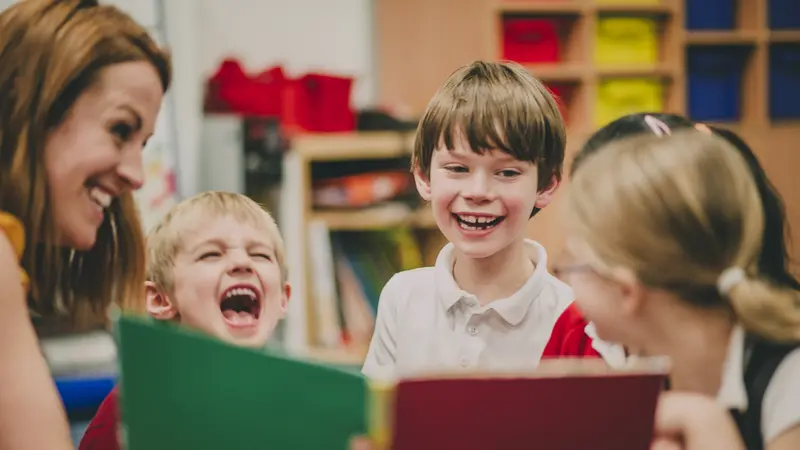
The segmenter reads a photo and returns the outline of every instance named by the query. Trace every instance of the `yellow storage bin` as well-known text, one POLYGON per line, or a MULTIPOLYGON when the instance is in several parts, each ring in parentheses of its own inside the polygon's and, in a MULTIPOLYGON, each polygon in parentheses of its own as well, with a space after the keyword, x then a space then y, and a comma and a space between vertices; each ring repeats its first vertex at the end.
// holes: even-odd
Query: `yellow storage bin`
POLYGON ((595 124, 600 127, 624 115, 643 112, 659 112, 663 110, 663 86, 659 79, 640 78, 631 79, 611 79, 602 81, 598 87, 598 96, 595 111, 595 124))
POLYGON ((623 65, 655 65, 658 60, 658 47, 657 24, 655 19, 628 17, 600 18, 597 25, 597 30, 595 54, 595 60, 598 65, 606 66, 623 65))

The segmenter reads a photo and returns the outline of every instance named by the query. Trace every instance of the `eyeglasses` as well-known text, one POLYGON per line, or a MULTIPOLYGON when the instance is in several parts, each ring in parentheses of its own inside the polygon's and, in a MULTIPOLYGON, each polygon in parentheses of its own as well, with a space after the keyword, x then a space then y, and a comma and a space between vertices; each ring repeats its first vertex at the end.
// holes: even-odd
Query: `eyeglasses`
POLYGON ((564 276, 575 273, 581 273, 590 272, 594 270, 591 265, 584 263, 581 264, 559 265, 553 267, 553 275, 562 280, 564 276))

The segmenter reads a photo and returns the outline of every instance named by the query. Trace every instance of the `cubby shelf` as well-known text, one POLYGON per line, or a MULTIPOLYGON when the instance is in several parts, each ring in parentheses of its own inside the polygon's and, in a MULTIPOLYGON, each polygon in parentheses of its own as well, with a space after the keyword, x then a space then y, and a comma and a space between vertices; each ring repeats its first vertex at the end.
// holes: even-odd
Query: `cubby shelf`
MULTIPOLYGON (((618 115, 648 107, 731 124, 736 123, 747 129, 795 119, 800 123, 800 112, 792 119, 783 109, 779 118, 769 105, 769 82, 778 78, 770 76, 773 71, 782 70, 800 74, 792 49, 784 49, 780 56, 784 64, 781 69, 770 59, 770 48, 775 44, 800 44, 800 29, 770 30, 767 18, 768 0, 730 1, 730 9, 719 3, 714 11, 702 0, 663 0, 659 1, 623 0, 576 0, 568 1, 534 0, 488 0, 492 5, 493 14, 488 20, 502 25, 493 27, 492 48, 500 49, 492 57, 514 60, 525 65, 536 76, 548 84, 568 82, 577 87, 564 107, 575 119, 569 122, 570 130, 589 131, 618 115), (631 95, 636 89, 613 88, 620 107, 598 105, 615 101, 607 96, 611 90, 602 88, 602 82, 624 79, 658 80, 661 87, 652 82, 649 95, 631 95), (688 99, 690 91, 696 95, 711 95, 717 74, 720 79, 718 85, 738 83, 735 91, 728 94, 721 90, 717 93, 731 101, 688 99), (719 48, 705 53, 715 56, 704 59, 690 55, 696 48, 719 48), (529 61, 525 58, 539 58, 542 53, 549 55, 546 63, 529 61), (524 50, 527 42, 544 52, 524 50), (740 57, 727 50, 734 47, 741 48, 740 57), (703 104, 707 106, 703 111, 696 108, 703 104), (505 24, 514 19, 513 28, 505 24), (737 61, 724 60, 729 55, 737 61), (636 98, 645 99, 638 104, 636 98)), ((645 92, 646 86, 640 81, 639 91, 645 92)))
POLYGON ((423 254, 428 256, 427 246, 437 251, 441 243, 437 238, 439 232, 428 206, 417 207, 400 203, 393 203, 357 209, 318 210, 312 205, 313 165, 340 162, 356 164, 363 161, 411 158, 414 132, 352 132, 347 133, 297 135, 293 138, 284 161, 284 188, 281 193, 280 227, 284 236, 290 283, 293 289, 290 311, 287 315, 283 339, 288 350, 298 356, 337 365, 359 366, 367 350, 364 345, 326 347, 322 345, 318 323, 320 314, 316 307, 313 273, 313 258, 321 256, 312 249, 310 229, 311 223, 322 223, 329 232, 365 232, 395 228, 408 228, 426 236, 419 239, 423 254))

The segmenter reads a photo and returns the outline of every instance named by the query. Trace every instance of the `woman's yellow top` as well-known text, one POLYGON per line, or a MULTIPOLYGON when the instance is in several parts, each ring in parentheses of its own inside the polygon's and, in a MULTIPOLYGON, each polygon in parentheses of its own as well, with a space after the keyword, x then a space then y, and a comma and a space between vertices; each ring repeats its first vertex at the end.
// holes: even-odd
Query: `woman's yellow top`
MULTIPOLYGON (((21 259, 24 250, 25 242, 25 233, 22 224, 17 218, 10 214, 0 211, 0 229, 8 238, 16 254, 17 260, 21 259)), ((24 288, 27 290, 28 284, 28 277, 24 271, 20 266, 21 280, 24 288)))

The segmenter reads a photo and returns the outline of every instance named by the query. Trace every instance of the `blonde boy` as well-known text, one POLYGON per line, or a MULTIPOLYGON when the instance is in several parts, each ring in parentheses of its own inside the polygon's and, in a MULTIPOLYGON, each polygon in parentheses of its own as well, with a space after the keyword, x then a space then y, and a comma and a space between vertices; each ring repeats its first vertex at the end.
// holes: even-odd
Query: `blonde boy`
POLYGON ((379 303, 375 330, 362 372, 372 378, 389 378, 438 370, 504 370, 536 367, 557 319, 573 298, 569 288, 548 273, 546 249, 525 237, 530 217, 551 202, 560 181, 566 140, 564 125, 556 101, 539 81, 515 63, 478 62, 458 69, 444 83, 429 104, 418 127, 413 158, 414 175, 420 196, 430 204, 436 223, 449 242, 439 253, 435 266, 398 273, 384 286, 379 303))
MULTIPOLYGON (((146 309, 154 319, 175 321, 236 345, 259 348, 264 346, 272 334, 279 320, 285 315, 291 291, 287 279, 283 240, 271 215, 249 198, 238 194, 212 191, 196 195, 176 205, 148 235, 148 280, 146 284, 146 309)), ((81 441, 80 449, 118 449, 117 430, 118 425, 117 394, 115 389, 102 404, 81 441)))

